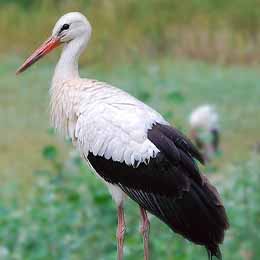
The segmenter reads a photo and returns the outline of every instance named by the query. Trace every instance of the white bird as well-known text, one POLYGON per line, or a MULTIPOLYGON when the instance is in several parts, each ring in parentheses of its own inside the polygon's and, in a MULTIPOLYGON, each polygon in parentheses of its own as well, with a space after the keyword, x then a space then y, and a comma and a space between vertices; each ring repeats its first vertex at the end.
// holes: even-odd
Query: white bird
POLYGON ((193 110, 189 118, 190 132, 191 137, 195 142, 198 147, 202 152, 205 161, 210 161, 215 153, 218 151, 219 147, 220 136, 219 121, 219 116, 216 110, 213 106, 206 104, 199 107, 193 110))
POLYGON ((51 37, 34 52, 17 71, 18 74, 23 71, 57 46, 63 44, 63 50, 55 70, 50 91, 51 99, 51 118, 53 126, 62 134, 71 138, 73 143, 96 174, 107 186, 118 208, 118 227, 117 231, 118 251, 118 259, 123 259, 123 244, 125 225, 123 206, 125 197, 128 196, 140 205, 141 213, 141 231, 144 241, 144 258, 149 259, 148 241, 149 231, 149 221, 147 217, 147 211, 156 216, 165 223, 174 231, 197 244, 206 246, 210 259, 214 256, 221 258, 219 247, 224 238, 224 231, 229 227, 225 209, 221 202, 217 191, 199 171, 194 159, 203 160, 199 153, 188 139, 172 126, 158 113, 143 103, 127 93, 106 83, 90 79, 81 79, 78 70, 78 59, 88 43, 91 33, 91 26, 86 17, 77 12, 72 12, 61 17, 55 25, 51 37))

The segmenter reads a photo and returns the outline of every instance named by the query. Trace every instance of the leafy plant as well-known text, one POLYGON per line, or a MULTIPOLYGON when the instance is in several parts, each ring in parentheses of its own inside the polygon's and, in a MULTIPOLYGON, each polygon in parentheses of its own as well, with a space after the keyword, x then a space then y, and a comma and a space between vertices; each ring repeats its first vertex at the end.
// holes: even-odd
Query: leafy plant
MULTIPOLYGON (((14 199, 8 202, 2 201, 0 207, 0 259, 112 259, 116 259, 116 240, 115 233, 117 220, 115 207, 106 189, 86 167, 77 154, 73 150, 65 163, 61 162, 57 148, 49 144, 42 151, 43 157, 52 163, 52 169, 48 170, 44 169, 35 171, 36 181, 31 191, 29 200, 24 204, 19 204, 14 199)), ((250 161, 238 163, 221 174, 221 190, 230 220, 231 228, 227 235, 223 249, 224 259, 257 259, 260 255, 259 245, 260 239, 259 231, 260 225, 260 193, 259 189, 260 173, 260 160, 253 157, 250 161)), ((155 218, 151 218, 152 225, 151 230, 151 248, 153 259, 175 259, 179 260, 206 259, 205 250, 194 246, 175 235, 164 225, 155 218)), ((142 259, 142 239, 138 232, 139 220, 137 206, 129 200, 126 205, 127 225, 127 231, 125 245, 125 259, 142 259)))

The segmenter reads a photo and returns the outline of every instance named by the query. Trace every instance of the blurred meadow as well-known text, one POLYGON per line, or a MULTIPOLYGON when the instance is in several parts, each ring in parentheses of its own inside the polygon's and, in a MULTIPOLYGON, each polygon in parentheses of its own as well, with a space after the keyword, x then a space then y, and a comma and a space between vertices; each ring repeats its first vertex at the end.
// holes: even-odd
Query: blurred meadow
MULTIPOLYGON (((95 0, 65 1, 37 0, 0 0, 0 101, 0 259, 52 259, 106 259, 116 259, 116 209, 106 189, 79 158, 70 144, 54 134, 49 127, 48 107, 49 97, 48 92, 53 70, 60 51, 50 55, 19 77, 14 76, 16 69, 33 50, 48 37, 56 20, 64 13, 77 10, 85 14, 93 26, 92 38, 81 60, 81 76, 105 81, 124 89, 150 105, 161 113, 174 125, 188 135, 188 116, 196 106, 207 103, 215 105, 220 116, 221 130, 221 152, 210 165, 201 168, 218 188, 228 212, 231 227, 222 246, 224 260, 254 260, 260 258, 260 153, 253 149, 260 140, 260 0, 186 0, 182 1, 172 0, 95 0)), ((186 241, 170 231, 165 225, 152 217, 151 224, 151 253, 154 260, 187 260, 208 259, 205 250, 186 241)), ((142 241, 139 231, 138 207, 131 201, 126 201, 127 231, 125 245, 125 260, 142 259, 142 241)))

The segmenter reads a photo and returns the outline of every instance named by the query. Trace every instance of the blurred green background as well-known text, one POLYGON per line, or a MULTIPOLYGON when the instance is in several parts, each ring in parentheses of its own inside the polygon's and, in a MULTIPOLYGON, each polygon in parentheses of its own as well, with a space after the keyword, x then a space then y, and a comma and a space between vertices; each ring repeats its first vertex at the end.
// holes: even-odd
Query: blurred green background
MULTIPOLYGON (((201 104, 209 103, 215 105, 220 115, 222 136, 221 143, 222 153, 207 167, 202 167, 222 195, 230 220, 231 227, 222 246, 223 258, 229 260, 254 260, 260 258, 260 188, 260 155, 252 149, 260 140, 260 76, 259 71, 260 49, 260 0, 185 0, 181 1, 173 0, 90 0, 86 1, 58 0, 0 0, 0 126, 0 259, 116 259, 116 209, 105 187, 95 178, 73 150, 72 146, 59 138, 49 129, 48 108, 48 91, 54 66, 60 51, 46 58, 18 78, 14 72, 25 58, 49 35, 56 20, 67 11, 80 11, 88 17, 93 27, 93 34, 87 50, 81 60, 81 74, 87 77, 103 80, 128 91, 161 112, 171 122, 187 134, 188 130, 187 118, 192 109, 201 104)), ((152 217, 151 240, 152 259, 187 260, 207 259, 205 250, 182 239, 157 220, 152 217)), ((139 234, 139 210, 133 202, 126 201, 127 231, 125 245, 125 260, 142 259, 142 240, 139 234)))

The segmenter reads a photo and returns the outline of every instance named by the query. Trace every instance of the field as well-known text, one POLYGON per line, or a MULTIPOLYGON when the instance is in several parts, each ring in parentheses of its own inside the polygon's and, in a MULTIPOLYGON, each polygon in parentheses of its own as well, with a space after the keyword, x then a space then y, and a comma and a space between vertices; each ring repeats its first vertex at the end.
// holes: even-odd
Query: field
MULTIPOLYGON (((260 78, 258 68, 250 68, 239 66, 227 67, 216 65, 210 65, 200 62, 178 61, 163 59, 159 61, 150 61, 119 66, 109 69, 99 66, 85 66, 82 70, 82 75, 103 80, 129 91, 134 95, 148 103, 167 117, 170 122, 185 131, 187 127, 188 116, 194 107, 206 103, 214 104, 221 115, 221 127, 224 132, 222 146, 224 153, 220 163, 225 164, 248 158, 253 144, 258 140, 260 123, 256 118, 260 118, 259 103, 260 90, 259 85, 260 78)), ((44 61, 26 74, 16 77, 14 72, 23 59, 15 57, 4 57, 0 69, 2 77, 1 88, 1 118, 5 120, 1 129, 2 135, 8 137, 1 140, 3 149, 1 149, 1 168, 5 170, 4 175, 9 176, 10 172, 24 176, 43 163, 40 157, 40 151, 43 145, 49 142, 54 142, 64 149, 63 141, 48 135, 49 120, 48 115, 48 91, 52 75, 54 64, 44 61)))
MULTIPOLYGON (((190 1, 168 0, 94 0, 63 1, 0 0, 0 92, 0 255, 0 260, 90 260, 94 259, 109 260, 116 259, 116 209, 106 189, 89 170, 68 141, 64 141, 49 128, 49 97, 48 92, 54 67, 60 51, 49 55, 21 76, 15 76, 16 69, 32 51, 50 34, 52 26, 63 13, 79 10, 87 16, 93 27, 92 37, 87 50, 81 58, 81 76, 102 80, 124 89, 150 105, 164 115, 170 123, 188 134, 188 116, 195 107, 207 103, 214 105, 220 116, 221 134, 221 151, 211 164, 201 169, 217 187, 223 199, 230 221, 230 228, 221 249, 225 260, 254 260, 260 258, 260 188, 260 154, 253 149, 260 140, 260 47, 260 9, 259 0, 194 0, 190 1)), ((151 242, 152 260, 189 260, 208 259, 205 250, 188 242, 173 233, 155 218, 151 218, 151 242)), ((126 204, 127 230, 125 245, 125 260, 142 259, 142 241, 139 232, 138 207, 128 199, 126 204)))
MULTIPOLYGON (((48 118, 48 90, 54 64, 49 57, 26 73, 18 77, 13 74, 22 60, 22 56, 2 56, 0 68, 1 88, 0 116, 1 120, 0 167, 1 171, 0 238, 0 259, 94 259, 115 259, 116 246, 115 242, 116 214, 115 209, 105 188, 101 185, 72 151, 72 147, 50 132, 48 118), (108 239, 104 241, 103 229, 108 239)), ((260 254, 256 245, 260 242, 260 237, 256 231, 260 226, 259 219, 260 215, 258 186, 260 173, 259 169, 260 163, 257 157, 252 151, 253 144, 259 140, 260 117, 259 102, 260 92, 259 83, 260 79, 258 67, 212 65, 200 62, 162 58, 158 60, 149 60, 111 67, 96 65, 82 65, 81 75, 107 81, 126 90, 146 102, 159 111, 173 124, 187 133, 187 123, 188 115, 195 106, 206 103, 215 104, 221 118, 222 140, 221 146, 222 154, 216 159, 211 167, 202 168, 216 184, 224 197, 231 223, 231 229, 223 246, 225 259, 256 259, 260 254)), ((182 260, 201 259, 202 255, 206 256, 204 250, 193 246, 172 234, 166 227, 153 218, 152 223, 152 259, 172 259, 182 260)), ((138 210, 133 203, 127 202, 128 224, 126 244, 126 259, 142 259, 142 245, 138 230, 138 210)))
POLYGON ((155 0, 131 0, 127 1, 115 0, 111 1, 101 0, 56 1, 48 0, 41 1, 21 0, 0 0, 0 34, 5 36, 1 38, 0 49, 1 53, 11 52, 24 54, 49 35, 50 29, 60 16, 67 12, 79 10, 87 16, 93 27, 93 32, 88 54, 83 56, 84 62, 101 63, 110 66, 113 59, 113 64, 125 63, 127 59, 131 61, 137 57, 158 59, 164 56, 175 58, 181 57, 204 60, 215 63, 234 64, 238 63, 249 64, 259 64, 260 56, 259 46, 260 38, 260 9, 259 0, 220 0, 216 1, 210 0, 184 0, 180 6, 179 0, 165 0, 161 1, 155 0))

